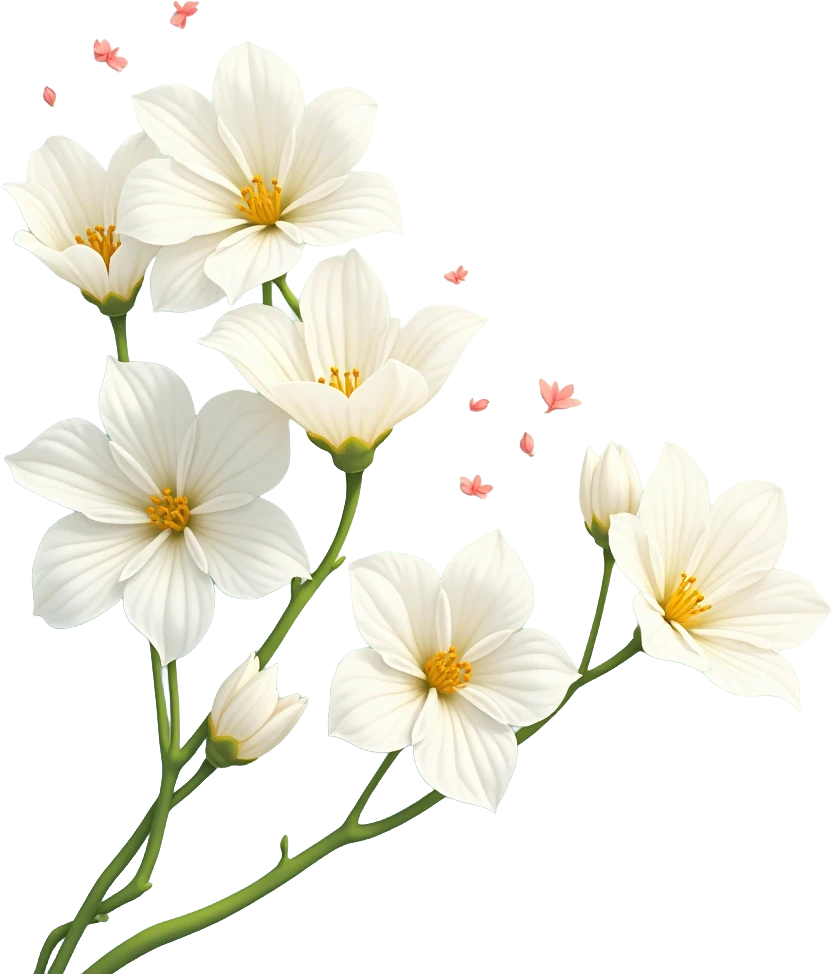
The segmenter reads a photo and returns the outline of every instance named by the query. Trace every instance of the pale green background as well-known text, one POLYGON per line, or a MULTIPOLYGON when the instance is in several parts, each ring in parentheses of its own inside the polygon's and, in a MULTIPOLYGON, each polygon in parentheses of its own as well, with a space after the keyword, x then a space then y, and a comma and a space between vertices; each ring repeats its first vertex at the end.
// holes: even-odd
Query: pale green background
MULTIPOLYGON (((136 126, 128 96, 163 83, 185 83, 208 94, 216 64, 225 49, 246 39, 273 48, 293 65, 308 99, 334 86, 360 87, 380 103, 373 141, 361 168, 388 175, 400 195, 406 236, 381 235, 360 242, 403 320, 428 303, 457 302, 490 317, 438 399, 397 430, 378 453, 346 552, 348 559, 390 548, 419 554, 440 567, 464 544, 499 526, 526 562, 538 594, 532 625, 550 632, 580 659, 600 576, 600 554, 584 532, 576 500, 584 446, 614 439, 629 446, 646 478, 667 438, 688 448, 709 476, 714 496, 740 479, 773 479, 786 490, 791 535, 781 562, 832 597, 829 427, 832 13, 829 3, 373 2, 204 2, 183 32, 169 26, 172 3, 42 1, 5 10, 0 76, 4 113, 0 179, 23 180, 28 153, 52 133, 71 136, 105 160, 136 126), (582 407, 544 417, 539 376, 575 384, 582 407), (119 44, 130 65, 120 76, 92 59, 95 37, 119 44), (485 503, 461 495, 457 478, 478 473, 496 488, 485 503), (469 281, 454 288, 441 275, 463 262, 469 281), (526 429, 538 443, 533 460, 517 448, 526 429), (486 413, 470 414, 469 397, 492 399, 486 413), (58 92, 54 110, 40 100, 46 83, 58 92)), ((497 814, 446 802, 400 831, 336 854, 245 913, 136 962, 135 974, 178 971, 531 972, 675 974, 819 974, 829 970, 831 671, 829 622, 807 645, 786 654, 801 676, 803 713, 778 700, 733 698, 690 669, 641 657, 581 693, 552 725, 521 749, 517 773, 497 814)), ((28 971, 49 928, 65 920, 156 794, 157 759, 147 646, 117 608, 84 627, 60 632, 31 617, 30 566, 42 534, 63 510, 15 486, 7 471, 0 479, 3 508, 4 777, 3 968, 28 971)), ((80 971, 104 951, 151 922, 197 908, 253 880, 277 862, 283 832, 297 851, 337 825, 379 760, 326 734, 327 692, 337 660, 359 645, 343 570, 326 584, 280 651, 282 691, 309 694, 309 709, 292 737, 256 766, 218 774, 173 815, 151 893, 86 934, 71 969, 80 971)), ((107 320, 10 239, 23 223, 11 198, 0 199, 2 452, 13 452, 64 416, 97 420, 97 394, 112 341, 107 320)), ((196 344, 227 305, 188 315, 152 314, 146 287, 129 319, 131 356, 168 363, 186 379, 197 403, 245 381, 221 355, 196 344)), ((185 731, 203 717, 221 680, 269 631, 287 598, 285 591, 250 604, 218 596, 214 623, 202 645, 180 665, 185 731)), ((314 562, 328 545, 341 502, 341 476, 295 427, 295 463, 272 497, 294 518, 314 562)), ((598 657, 625 644, 633 627, 630 584, 616 576, 598 657)), ((403 755, 370 806, 388 813, 424 791, 409 755, 403 755)), ((309 248, 289 279, 297 292, 317 260, 338 251, 309 248)))

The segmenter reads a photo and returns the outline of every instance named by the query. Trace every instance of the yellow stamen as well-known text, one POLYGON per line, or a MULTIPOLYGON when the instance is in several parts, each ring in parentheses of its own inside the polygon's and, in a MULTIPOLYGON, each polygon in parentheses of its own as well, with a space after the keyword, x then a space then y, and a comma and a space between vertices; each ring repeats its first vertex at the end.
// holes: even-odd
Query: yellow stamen
POLYGON ((114 224, 105 229, 102 225, 96 225, 96 228, 86 228, 87 239, 85 240, 79 235, 75 235, 75 241, 79 244, 87 245, 101 255, 108 271, 112 255, 121 247, 121 241, 115 241, 114 236, 116 228, 114 224))
POLYGON ((177 532, 182 532, 189 521, 190 513, 187 496, 174 497, 170 488, 164 488, 162 497, 151 495, 150 499, 157 506, 146 508, 151 523, 161 530, 171 529, 177 532))
POLYGON ((250 222, 262 225, 268 225, 275 224, 279 218, 281 189, 276 179, 271 180, 272 190, 267 190, 261 175, 255 174, 251 180, 251 185, 241 188, 240 192, 243 200, 242 204, 236 204, 237 209, 241 211, 250 222))
MULTIPOLYGON (((347 370, 342 378, 338 367, 332 366, 328 384, 332 387, 343 393, 349 398, 360 384, 360 374, 359 369, 347 370)), ((320 376, 316 381, 321 384, 327 384, 327 380, 320 376)))
POLYGON ((695 576, 688 577, 685 573, 681 573, 681 582, 664 606, 664 616, 669 621, 674 621, 686 627, 692 624, 698 615, 712 608, 711 604, 701 605, 706 597, 694 587, 697 580, 695 576))
POLYGON ((470 681, 472 669, 471 664, 467 662, 459 662, 454 645, 446 652, 438 652, 424 665, 428 683, 442 693, 454 693, 470 681))

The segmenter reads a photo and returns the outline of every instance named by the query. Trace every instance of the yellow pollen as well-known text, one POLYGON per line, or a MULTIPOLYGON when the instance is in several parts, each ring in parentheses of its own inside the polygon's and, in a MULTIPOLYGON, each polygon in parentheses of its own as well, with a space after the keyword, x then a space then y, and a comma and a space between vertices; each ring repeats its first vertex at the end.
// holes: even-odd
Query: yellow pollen
POLYGON ((709 604, 702 606, 705 596, 694 587, 697 580, 695 576, 688 577, 685 573, 681 573, 681 582, 664 606, 664 616, 669 621, 674 621, 683 626, 687 627, 695 621, 695 617, 713 607, 709 604))
MULTIPOLYGON (((340 371, 337 367, 332 366, 330 377, 328 384, 339 391, 343 393, 349 398, 355 390, 360 384, 360 374, 359 369, 347 370, 342 378, 340 371)), ((327 380, 320 376, 316 381, 321 384, 327 384, 327 380)))
POLYGON ((281 189, 276 179, 271 180, 272 190, 267 190, 261 175, 255 174, 252 178, 250 186, 243 187, 240 191, 243 201, 237 207, 251 223, 266 225, 275 224, 279 218, 281 189))
POLYGON ((472 669, 471 664, 466 662, 459 662, 454 645, 446 652, 438 652, 424 665, 428 683, 442 693, 454 693, 469 682, 472 669))
POLYGON ((151 495, 150 499, 157 506, 146 508, 150 522, 161 530, 171 529, 178 532, 182 532, 189 521, 190 513, 187 496, 174 497, 170 488, 164 488, 162 497, 151 495))
POLYGON ((87 239, 85 240, 79 235, 75 235, 75 241, 79 244, 83 244, 89 246, 102 256, 108 271, 112 255, 121 247, 121 242, 114 239, 115 225, 111 225, 106 229, 101 225, 97 225, 94 229, 86 228, 87 239))

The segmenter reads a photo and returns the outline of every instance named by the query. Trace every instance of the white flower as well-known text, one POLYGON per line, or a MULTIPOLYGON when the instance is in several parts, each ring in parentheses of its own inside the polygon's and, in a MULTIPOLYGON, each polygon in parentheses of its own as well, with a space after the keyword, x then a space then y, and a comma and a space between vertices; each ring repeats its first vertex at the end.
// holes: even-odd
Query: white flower
POLYGON ((128 619, 153 643, 165 664, 190 652, 205 634, 213 615, 214 587, 237 598, 258 598, 278 589, 294 576, 309 577, 307 557, 293 524, 279 508, 258 496, 273 488, 285 475, 289 459, 288 419, 262 396, 236 390, 210 399, 196 417, 191 396, 181 378, 164 366, 147 363, 119 363, 109 358, 100 397, 100 414, 109 437, 85 419, 70 419, 56 424, 7 460, 19 484, 78 512, 63 518, 47 531, 36 556, 33 572, 35 613, 55 628, 82 625, 123 598, 128 619))
POLYGON ((249 763, 277 746, 295 726, 306 708, 308 699, 297 694, 280 698, 276 688, 277 665, 260 670, 257 656, 253 652, 248 659, 231 673, 218 690, 210 716, 210 735, 206 749, 206 757, 217 767, 249 763))
POLYGON ((106 171, 92 155, 68 138, 52 137, 30 155, 27 182, 5 184, 17 203, 30 230, 16 233, 15 242, 35 255, 60 277, 79 287, 84 295, 100 305, 105 314, 125 314, 131 307, 146 270, 158 247, 121 235, 122 193, 126 177, 136 166, 159 155, 158 150, 148 137, 140 133, 128 138, 114 154, 106 171))
POLYGON ((330 701, 330 734, 372 751, 394 751, 413 744, 416 767, 429 785, 448 797, 496 810, 516 764, 517 742, 510 725, 529 725, 553 713, 579 674, 559 644, 541 632, 522 628, 534 606, 531 582, 517 555, 496 531, 463 549, 450 563, 441 578, 430 565, 416 557, 394 553, 377 554, 351 564, 352 594, 357 627, 371 648, 360 649, 344 657, 335 674, 330 701))
POLYGON ((587 528, 599 544, 605 547, 611 515, 619 513, 637 514, 642 493, 641 482, 635 464, 627 449, 610 443, 600 458, 589 446, 586 451, 581 474, 579 497, 582 514, 587 528))
POLYGON ((390 315, 386 292, 369 264, 354 250, 342 257, 332 257, 320 263, 308 278, 300 299, 303 322, 292 322, 277 309, 253 304, 224 314, 201 343, 223 352, 255 388, 281 407, 309 433, 314 442, 333 453, 337 465, 346 470, 362 469, 372 461, 372 450, 397 422, 417 411, 440 390, 468 343, 486 319, 454 306, 433 306, 418 312, 403 330, 390 315))
POLYGON ((376 174, 351 171, 367 149, 377 105, 364 94, 349 87, 326 92, 306 106, 295 73, 275 54, 248 43, 228 51, 219 63, 211 102, 192 89, 178 85, 155 88, 133 99, 139 123, 169 159, 147 162, 132 175, 125 190, 124 231, 145 242, 165 246, 154 268, 151 291, 155 310, 184 311, 205 307, 219 300, 224 291, 231 303, 252 287, 287 273, 299 259, 304 245, 331 246, 384 230, 401 232, 399 204, 388 179, 376 174))
POLYGON ((775 485, 757 481, 743 482, 729 489, 711 505, 705 476, 689 455, 676 446, 666 444, 656 471, 646 485, 637 518, 630 514, 613 515, 609 534, 610 548, 621 571, 640 589, 634 603, 645 652, 655 657, 684 663, 701 671, 719 687, 741 695, 777 695, 799 707, 799 688, 793 668, 777 652, 799 644, 811 635, 830 609, 811 585, 799 576, 773 568, 786 540, 786 513, 782 493, 775 485))

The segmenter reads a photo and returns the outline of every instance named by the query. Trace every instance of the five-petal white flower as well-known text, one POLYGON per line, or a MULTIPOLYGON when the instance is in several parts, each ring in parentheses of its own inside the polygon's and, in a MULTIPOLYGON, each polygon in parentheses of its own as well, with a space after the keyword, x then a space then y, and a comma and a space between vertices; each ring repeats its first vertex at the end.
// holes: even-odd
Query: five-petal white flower
POLYGON ((403 329, 390 316, 387 294, 370 265, 354 250, 342 257, 332 257, 320 263, 306 282, 299 300, 303 322, 293 322, 275 308, 255 304, 225 313, 201 343, 223 352, 257 390, 280 406, 320 444, 334 454, 346 455, 343 462, 370 463, 374 446, 395 424, 418 410, 441 389, 465 347, 486 319, 454 306, 431 306, 417 313, 403 329))
POLYGON ((547 634, 522 628, 533 608, 532 584, 519 558, 497 531, 464 548, 453 558, 441 578, 424 560, 403 554, 381 553, 351 564, 352 593, 356 624, 369 646, 345 656, 334 676, 330 706, 330 734, 372 751, 393 751, 413 744, 416 766, 428 785, 451 798, 496 810, 516 765, 517 742, 510 725, 529 725, 551 714, 580 675, 562 648, 547 634))
POLYGON ((288 418, 270 402, 253 392, 233 391, 212 398, 197 414, 184 381, 166 367, 149 363, 121 363, 109 359, 100 396, 101 419, 109 437, 85 419, 69 419, 54 425, 7 461, 19 484, 76 511, 49 528, 37 552, 33 572, 35 612, 53 627, 66 628, 85 623, 123 598, 127 617, 155 646, 165 664, 195 648, 211 623, 215 587, 237 598, 260 598, 287 583, 293 576, 310 577, 307 556, 292 522, 278 507, 260 497, 283 478, 289 463, 288 418))
POLYGON ((139 123, 169 159, 147 162, 132 175, 124 192, 124 231, 149 244, 166 245, 154 267, 151 288, 155 310, 188 311, 214 304, 225 293, 232 303, 250 288, 285 274, 299 260, 304 244, 328 247, 384 230, 401 232, 399 205, 389 180, 377 174, 350 172, 364 154, 370 139, 376 104, 361 92, 346 87, 321 94, 306 107, 297 77, 276 54, 247 43, 228 51, 220 62, 213 86, 213 103, 186 86, 162 86, 133 98, 139 123))
POLYGON ((18 205, 30 230, 16 233, 14 242, 34 254, 57 275, 80 288, 82 292, 112 314, 124 314, 131 306, 147 268, 159 247, 120 235, 124 181, 136 166, 159 156, 157 148, 146 135, 139 133, 128 138, 114 154, 107 170, 88 152, 69 138, 52 137, 30 155, 27 182, 5 184, 18 205))
POLYGON ((627 513, 612 515, 609 534, 610 548, 620 569, 640 591, 633 602, 645 652, 655 657, 684 663, 701 671, 719 687, 740 695, 777 695, 799 707, 799 688, 795 672, 777 652, 801 643, 813 633, 830 609, 813 587, 799 576, 774 568, 786 540, 786 513, 782 492, 773 484, 755 481, 742 482, 726 491, 711 506, 706 478, 692 458, 678 446, 666 445, 656 470, 645 487, 637 517, 627 513))

